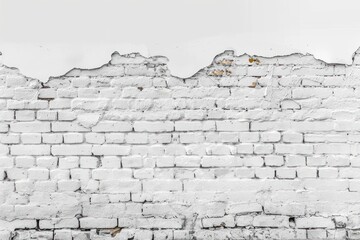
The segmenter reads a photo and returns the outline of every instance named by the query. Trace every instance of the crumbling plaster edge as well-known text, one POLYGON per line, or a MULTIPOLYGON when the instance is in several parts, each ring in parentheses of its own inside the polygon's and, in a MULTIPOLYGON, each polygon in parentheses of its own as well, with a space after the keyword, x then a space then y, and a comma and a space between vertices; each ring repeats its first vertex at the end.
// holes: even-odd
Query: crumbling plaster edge
MULTIPOLYGON (((293 56, 298 55, 305 57, 305 56, 314 58, 314 60, 318 61, 326 66, 332 65, 335 66, 352 66, 354 62, 354 58, 356 54, 360 52, 360 46, 352 55, 351 60, 351 64, 340 62, 326 62, 326 61, 316 57, 314 54, 308 53, 295 52, 287 54, 276 54, 268 56, 244 53, 237 55, 234 50, 225 50, 221 53, 214 56, 211 62, 207 65, 201 68, 194 73, 187 77, 182 77, 176 76, 171 74, 171 69, 169 70, 171 77, 173 77, 184 80, 190 79, 196 76, 200 72, 205 69, 212 66, 217 58, 229 53, 236 57, 242 57, 246 56, 250 58, 259 59, 267 59, 267 60, 279 58, 285 58, 293 56)), ((0 50, 0 65, 13 70, 18 70, 20 75, 21 75, 32 81, 36 80, 41 84, 46 84, 50 80, 54 78, 65 78, 71 71, 78 70, 93 71, 101 69, 102 67, 111 65, 112 58, 115 54, 119 54, 120 57, 128 58, 132 55, 136 55, 145 59, 165 58, 168 62, 170 60, 165 56, 157 55, 146 57, 142 55, 138 52, 134 52, 126 54, 120 54, 115 50, 111 55, 111 59, 106 63, 98 67, 92 68, 84 68, 74 67, 61 75, 55 76, 50 76, 46 81, 42 81, 36 78, 22 74, 20 69, 16 67, 7 65, 3 62, 1 58, 3 55, 0 50)))

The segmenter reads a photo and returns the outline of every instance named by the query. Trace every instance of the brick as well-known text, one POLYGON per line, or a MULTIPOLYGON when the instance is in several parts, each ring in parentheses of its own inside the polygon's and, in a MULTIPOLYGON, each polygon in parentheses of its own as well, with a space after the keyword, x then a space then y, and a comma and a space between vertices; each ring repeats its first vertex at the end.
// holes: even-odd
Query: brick
POLYGON ((105 218, 98 218, 86 217, 80 219, 80 227, 85 229, 102 228, 113 228, 117 226, 117 219, 105 218))
POLYGON ((261 141, 266 143, 267 142, 276 142, 280 141, 281 137, 281 134, 278 132, 264 132, 260 134, 261 140, 261 141))
POLYGON ((141 217, 138 222, 138 227, 142 228, 151 229, 155 228, 166 229, 181 229, 183 224, 183 220, 178 218, 168 219, 152 218, 154 219, 145 218, 141 219, 141 217))
POLYGON ((76 145, 68 145, 62 144, 64 145, 53 145, 51 148, 51 153, 54 155, 91 155, 92 153, 92 147, 93 146, 84 144, 76 145))
POLYGON ((75 99, 71 101, 71 108, 74 109, 86 110, 95 111, 104 110, 107 108, 109 100, 107 99, 82 99, 78 98, 80 99, 75 99))
POLYGON ((253 224, 256 227, 289 227, 289 217, 285 216, 275 216, 277 215, 271 216, 265 216, 259 215, 254 217, 253 224))
POLYGON ((121 146, 113 144, 109 144, 105 145, 93 145, 92 149, 92 153, 95 155, 129 155, 130 153, 130 146, 121 146))
POLYGON ((103 121, 105 122, 100 122, 95 126, 92 129, 93 132, 125 132, 132 131, 132 127, 131 123, 127 122, 121 122, 103 121))
POLYGON ((302 218, 297 218, 295 221, 297 229, 298 228, 334 228, 334 222, 330 219, 332 218, 316 217, 307 217, 309 218, 304 217, 302 218))
POLYGON ((314 150, 312 145, 304 144, 275 144, 275 152, 277 153, 284 154, 312 154, 314 150))
POLYGON ((10 153, 13 155, 49 155, 50 153, 50 145, 12 145, 10 149, 10 153))
POLYGON ((14 123, 10 124, 10 130, 14 132, 30 133, 43 132, 50 132, 50 123, 44 122, 17 122, 19 123, 14 123))
POLYGON ((143 184, 143 191, 147 192, 150 191, 150 192, 157 191, 182 191, 182 182, 179 180, 173 180, 159 179, 157 180, 152 180, 144 181, 143 184))
POLYGON ((152 122, 138 121, 134 123, 134 130, 137 132, 170 132, 174 130, 174 123, 172 122, 152 122))
POLYGON ((216 130, 219 131, 233 131, 237 132, 248 131, 249 129, 249 124, 248 122, 234 121, 216 121, 216 130))
POLYGON ((261 212, 263 211, 262 207, 263 206, 257 203, 242 203, 240 204, 232 204, 228 206, 226 212, 229 214, 245 214, 261 212))
POLYGON ((122 193, 137 192, 141 192, 141 182, 136 180, 101 180, 99 188, 100 192, 107 193, 122 193))

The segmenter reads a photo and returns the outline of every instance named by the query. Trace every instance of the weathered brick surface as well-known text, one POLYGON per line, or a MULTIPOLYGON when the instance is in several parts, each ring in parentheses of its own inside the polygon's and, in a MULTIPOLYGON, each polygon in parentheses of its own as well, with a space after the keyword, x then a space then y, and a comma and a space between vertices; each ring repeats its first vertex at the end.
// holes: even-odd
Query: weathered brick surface
POLYGON ((188 79, 180 79, 169 74, 165 57, 145 58, 137 54, 124 56, 114 53, 110 62, 102 67, 90 70, 74 69, 63 76, 51 78, 46 84, 21 75, 18 70, 0 65, 0 239, 55 239, 59 240, 102 239, 170 240, 193 239, 360 239, 360 69, 357 53, 351 66, 327 64, 308 55, 295 54, 288 56, 268 58, 235 55, 228 51, 216 56, 212 64, 188 79))

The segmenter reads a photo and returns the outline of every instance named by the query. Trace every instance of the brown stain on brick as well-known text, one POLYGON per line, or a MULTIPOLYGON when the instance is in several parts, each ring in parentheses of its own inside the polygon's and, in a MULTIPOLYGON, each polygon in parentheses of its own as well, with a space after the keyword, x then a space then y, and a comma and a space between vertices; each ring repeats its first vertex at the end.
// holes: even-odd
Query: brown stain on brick
POLYGON ((253 63, 260 64, 260 60, 256 58, 250 57, 249 60, 250 63, 253 63))
POLYGON ((253 82, 249 87, 250 88, 255 88, 257 86, 257 82, 253 82))
POLYGON ((117 234, 121 232, 122 228, 118 227, 117 227, 111 230, 111 237, 115 237, 117 234))
POLYGON ((217 70, 213 70, 210 74, 212 76, 219 76, 217 77, 222 76, 226 73, 225 72, 224 70, 215 69, 217 70))
POLYGON ((231 66, 233 62, 233 60, 229 59, 222 59, 222 60, 217 62, 217 64, 219 64, 225 66, 231 66))

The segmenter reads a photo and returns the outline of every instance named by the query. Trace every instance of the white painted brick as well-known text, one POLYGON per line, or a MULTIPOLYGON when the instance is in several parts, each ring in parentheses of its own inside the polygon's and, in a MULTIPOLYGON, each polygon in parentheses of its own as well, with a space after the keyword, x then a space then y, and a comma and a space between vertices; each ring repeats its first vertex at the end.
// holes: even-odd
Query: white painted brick
POLYGON ((259 167, 263 166, 264 162, 264 159, 262 157, 254 156, 252 157, 245 157, 244 160, 244 166, 253 167, 259 167))
POLYGON ((206 218, 202 219, 202 226, 205 228, 222 227, 227 227, 232 228, 230 227, 235 227, 235 223, 234 218, 233 216, 228 215, 221 218, 206 218))
POLYGON ((100 133, 86 133, 84 137, 85 137, 85 142, 93 144, 103 144, 105 141, 105 135, 100 133))
POLYGON ((236 226, 241 227, 251 226, 253 221, 253 216, 249 215, 242 215, 244 216, 239 215, 241 216, 236 216, 236 226))
POLYGON ((14 123, 10 124, 10 130, 14 132, 30 133, 35 132, 50 132, 50 123, 46 122, 17 122, 19 123, 14 123))
POLYGON ((31 156, 19 156, 15 158, 15 166, 21 168, 30 168, 34 166, 35 164, 35 158, 31 156))
POLYGON ((249 124, 248 122, 236 121, 216 121, 216 130, 219 131, 233 131, 237 132, 248 131, 249 129, 249 124))
POLYGON ((284 163, 284 157, 282 156, 272 155, 268 155, 270 156, 265 156, 264 161, 265 159, 265 165, 268 166, 282 166, 284 163))
POLYGON ((15 115, 15 119, 19 121, 33 121, 35 118, 35 112, 33 111, 27 110, 23 110, 25 111, 18 111, 14 112, 16 113, 15 115))
POLYGON ((149 179, 154 177, 154 170, 151 168, 144 168, 142 169, 138 169, 134 170, 134 174, 133 174, 135 179, 149 179))
POLYGON ((80 227, 85 229, 100 228, 113 228, 117 226, 117 219, 98 218, 87 217, 85 218, 81 218, 80 221, 80 227))
POLYGON ((351 146, 347 144, 340 144, 331 143, 327 144, 318 144, 314 146, 314 152, 317 154, 327 153, 328 154, 350 154, 351 150, 351 146))
POLYGON ((305 204, 303 203, 288 203, 286 204, 276 203, 267 202, 264 206, 264 212, 268 214, 284 215, 297 216, 301 216, 305 215, 305 204))
POLYGON ((52 132, 85 132, 89 131, 88 129, 82 126, 81 127, 78 123, 70 122, 52 122, 51 126, 52 132))
POLYGON ((47 180, 49 177, 49 170, 44 168, 30 168, 28 171, 28 178, 32 180, 47 180))
POLYGON ((83 144, 72 145, 68 144, 64 144, 60 145, 53 145, 51 148, 51 153, 54 155, 67 155, 65 156, 72 155, 91 155, 92 147, 91 145, 83 144))
MULTIPOLYGON (((50 145, 14 145, 10 147, 10 153, 13 155, 49 155, 50 153, 50 145)), ((0 154, 1 152, 1 146, 0 148, 0 154)))
POLYGON ((80 157, 80 167, 83 168, 90 168, 92 169, 97 167, 99 163, 99 162, 98 158, 89 156, 82 156, 84 157, 80 157))
POLYGON ((121 160, 120 157, 116 156, 105 156, 101 158, 101 167, 104 168, 110 168, 108 169, 115 168, 120 168, 121 164, 121 160))
POLYGON ((37 157, 36 162, 37 166, 40 167, 51 169, 52 169, 56 168, 58 163, 58 158, 56 157, 48 156, 45 156, 41 157, 37 157))
POLYGON ((296 169, 298 179, 299 178, 316 178, 317 176, 317 168, 301 167, 296 169))
POLYGON ((257 178, 264 179, 275 178, 275 169, 271 168, 265 168, 259 167, 261 168, 256 168, 255 171, 255 177, 257 178))
POLYGON ((278 132, 262 132, 260 135, 261 141, 266 143, 267 142, 276 142, 280 141, 281 138, 281 134, 278 132))
POLYGON ((80 133, 65 133, 63 136, 64 143, 67 144, 82 143, 83 141, 83 135, 80 133))
POLYGON ((0 121, 10 121, 14 120, 14 112, 12 111, 0 111, 0 121))
POLYGON ((129 133, 125 135, 125 139, 126 143, 133 144, 144 144, 148 143, 148 134, 146 133, 129 133))
POLYGON ((141 156, 136 156, 130 156, 122 157, 122 167, 127 168, 139 168, 143 167, 143 161, 141 156))
POLYGON ((141 182, 136 180, 101 180, 99 188, 100 192, 105 193, 120 193, 137 192, 141 192, 141 182))
POLYGON ((49 109, 69 109, 71 106, 71 100, 69 99, 55 99, 50 101, 49 102, 49 109))
POLYGON ((232 204, 227 207, 226 212, 229 214, 247 214, 251 213, 262 212, 262 205, 261 205, 258 203, 243 203, 241 204, 232 204))
POLYGON ((175 157, 169 156, 158 156, 160 157, 156 157, 156 166, 159 167, 173 167, 175 163, 174 164, 175 160, 175 157))
POLYGON ((201 143, 205 141, 205 138, 203 134, 201 133, 181 133, 180 136, 180 142, 183 143, 201 143))
POLYGON ((150 191, 182 191, 183 188, 182 183, 181 181, 177 180, 171 180, 161 179, 155 180, 148 180, 143 182, 143 191, 147 192, 150 191))
POLYGON ((332 218, 314 217, 307 217, 309 218, 304 217, 302 218, 298 218, 294 221, 296 221, 296 227, 299 228, 334 228, 334 222, 330 219, 332 218))
POLYGON ((319 177, 322 178, 337 178, 338 176, 338 169, 336 168, 319 168, 319 177))
POLYGON ((235 176, 239 178, 253 178, 255 176, 254 173, 254 169, 248 168, 237 168, 235 171, 235 176))
POLYGON ((272 154, 274 150, 274 146, 271 144, 254 144, 254 153, 257 154, 272 154))
POLYGON ((105 122, 100 122, 95 126, 92 129, 92 131, 97 132, 127 132, 132 130, 132 126, 130 122, 121 122, 103 121, 105 122))
POLYGON ((21 134, 21 140, 23 144, 40 144, 42 139, 41 134, 37 133, 25 133, 21 134))
POLYGON ((175 157, 175 166, 178 167, 200 167, 201 158, 198 156, 178 156, 180 157, 175 157))
MULTIPOLYGON (((110 144, 106 145, 93 145, 92 148, 92 153, 95 155, 129 155, 130 151, 130 146, 122 146, 113 144, 110 144)), ((87 155, 92 155, 90 154, 84 154, 87 155)), ((87 147, 86 150, 88 150, 87 147)))
POLYGON ((133 175, 131 170, 129 169, 95 169, 91 171, 92 177, 92 178, 96 180, 117 179, 130 179, 132 176, 133 175))
POLYGON ((68 169, 75 168, 79 167, 79 157, 75 156, 72 156, 68 157, 63 157, 59 158, 58 163, 60 169, 68 169))
POLYGON ((201 160, 201 166, 204 167, 233 167, 242 166, 243 164, 243 159, 239 158, 241 157, 233 156, 225 156, 227 157, 221 156, 203 156, 201 160))
POLYGON ((292 168, 280 168, 276 170, 276 175, 278 178, 285 179, 294 179, 296 176, 296 169, 292 168))
POLYGON ((43 143, 47 143, 56 144, 63 143, 63 136, 62 134, 52 133, 46 133, 42 134, 42 141, 43 143))
POLYGON ((284 132, 282 135, 282 139, 284 143, 302 143, 303 141, 303 135, 301 133, 291 132, 284 132))
POLYGON ((125 138, 125 137, 124 133, 106 133, 105 136, 105 142, 108 143, 123 143, 125 138))
POLYGON ((5 144, 16 144, 20 143, 20 135, 18 134, 0 134, 0 143, 5 144))
POLYGON ((254 148, 253 144, 239 144, 235 146, 237 147, 237 153, 240 154, 252 154, 254 152, 254 148))
POLYGON ((289 225, 289 218, 286 216, 279 216, 275 215, 271 216, 272 215, 267 216, 263 216, 259 215, 254 217, 253 224, 256 227, 288 227, 289 225))
POLYGON ((71 108, 74 109, 86 110, 95 111, 104 110, 107 108, 109 99, 84 99, 78 98, 80 99, 75 99, 71 101, 71 108))
POLYGON ((313 152, 313 146, 308 144, 275 144, 275 151, 276 153, 285 154, 312 154, 313 152))
POLYGON ((183 220, 178 218, 168 219, 152 218, 154 219, 144 218, 139 218, 138 225, 138 227, 148 229, 158 228, 165 229, 181 229, 183 224, 183 220))
POLYGON ((170 132, 174 130, 174 123, 172 122, 150 122, 142 121, 138 121, 134 123, 134 130, 137 132, 170 132))

